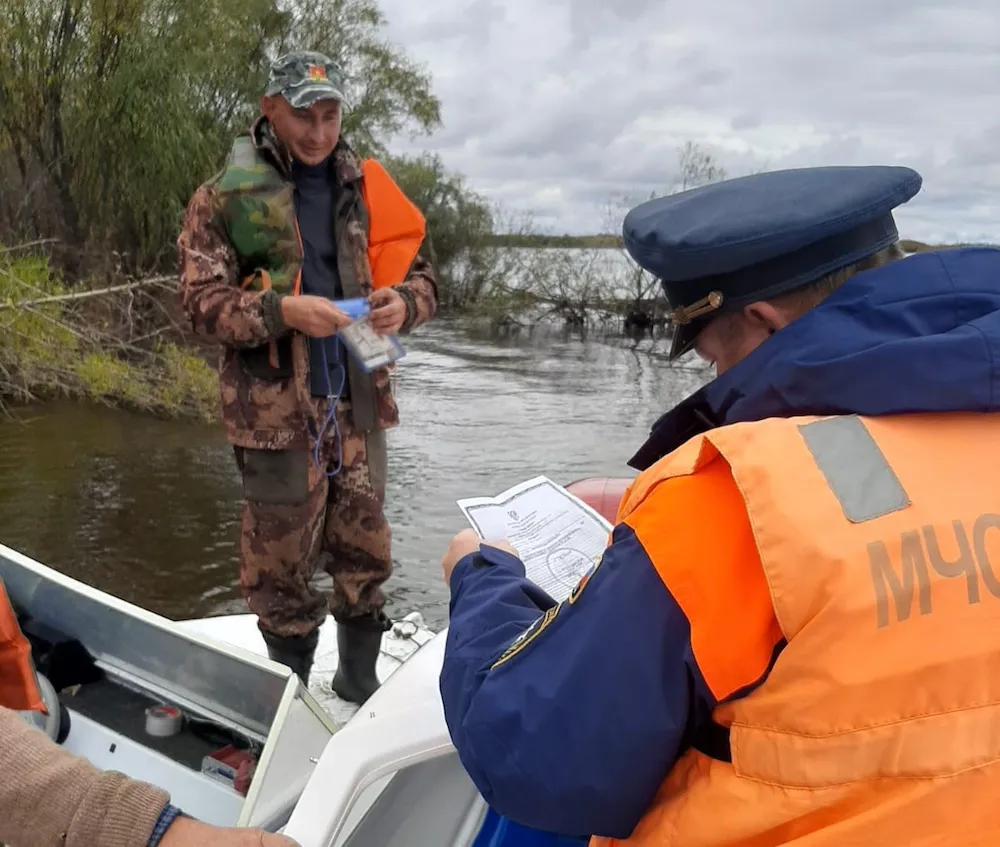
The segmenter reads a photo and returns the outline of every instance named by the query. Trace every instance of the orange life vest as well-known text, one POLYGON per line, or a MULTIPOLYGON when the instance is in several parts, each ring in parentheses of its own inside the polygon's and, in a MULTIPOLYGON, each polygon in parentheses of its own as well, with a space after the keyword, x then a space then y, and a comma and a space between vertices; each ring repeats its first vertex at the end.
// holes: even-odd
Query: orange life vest
MULTIPOLYGON (((404 193, 380 163, 373 159, 364 159, 361 163, 362 178, 360 184, 362 199, 368 212, 369 227, 367 255, 373 291, 394 286, 404 281, 422 245, 426 232, 426 221, 420 210, 404 193)), ((223 184, 231 196, 246 193, 246 185, 254 186, 254 182, 246 179, 248 163, 256 166, 251 176, 274 193, 273 210, 282 239, 269 232, 268 237, 277 244, 284 245, 272 259, 280 266, 276 269, 258 268, 242 280, 241 287, 247 289, 257 285, 262 291, 276 287, 298 297, 302 292, 302 274, 301 261, 304 251, 300 229, 287 193, 274 185, 267 181, 274 167, 265 161, 248 138, 240 137, 233 148, 249 160, 234 164, 235 174, 230 178, 223 177, 223 184), (289 261, 289 244, 297 256, 294 262, 289 261), (239 190, 234 190, 230 183, 239 184, 239 190)), ((228 232, 238 255, 253 249, 259 222, 243 229, 230 225, 228 232), (239 239, 249 237, 247 244, 239 239)), ((279 367, 278 346, 273 340, 268 346, 268 361, 273 368, 279 367)), ((235 201, 237 220, 248 220, 248 212, 242 201, 235 201)), ((255 204, 268 196, 265 189, 255 191, 255 204)))
MULTIPOLYGON (((748 527, 730 544, 733 570, 763 569, 776 622, 787 643, 764 682, 745 697, 718 706, 713 717, 718 727, 728 727, 731 762, 689 749, 675 765, 643 819, 627 842, 593 838, 592 847, 623 843, 637 847, 733 847, 921 844, 963 845, 1000 843, 1000 822, 994 805, 1000 780, 1000 428, 995 414, 951 414, 866 418, 852 417, 777 419, 725 427, 697 437, 640 475, 623 500, 618 518, 625 523, 665 479, 702 476, 719 461, 728 465, 729 492, 714 509, 702 499, 696 515, 665 518, 655 566, 664 576, 666 556, 684 556, 697 563, 706 532, 724 538, 728 527, 748 527)), ((724 625, 691 639, 695 659, 726 650, 724 625)), ((719 592, 733 592, 733 612, 739 615, 739 586, 719 585, 719 592)))
POLYGON ((2 582, 0 580, 0 706, 17 711, 45 711, 36 676, 29 643, 22 633, 14 611, 2 582))
POLYGON ((379 162, 373 159, 364 159, 362 164, 361 194, 370 215, 368 256, 374 290, 395 285, 404 281, 426 235, 426 221, 419 209, 403 192, 379 162))

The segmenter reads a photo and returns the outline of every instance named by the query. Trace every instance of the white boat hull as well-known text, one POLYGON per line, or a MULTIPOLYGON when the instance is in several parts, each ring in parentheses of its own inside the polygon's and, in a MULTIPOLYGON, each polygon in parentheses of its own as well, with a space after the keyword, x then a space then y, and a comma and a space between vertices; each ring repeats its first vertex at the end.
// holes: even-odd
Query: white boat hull
MULTIPOLYGON (((362 709, 343 702, 328 690, 337 665, 336 625, 331 617, 322 627, 309 690, 343 729, 330 738, 283 831, 304 847, 470 847, 475 841, 488 809, 462 767, 450 739, 437 686, 444 651, 445 633, 435 635, 424 627, 417 613, 400 620, 384 637, 377 670, 383 685, 362 709)), ((252 615, 241 615, 182 622, 181 626, 205 636, 264 656, 267 650, 252 615)))
POLYGON ((384 636, 376 670, 383 684, 361 709, 334 696, 328 687, 337 666, 336 622, 331 618, 323 624, 308 691, 288 667, 270 660, 253 614, 174 622, 95 589, 0 545, 0 577, 53 684, 52 714, 70 717, 67 734, 52 737, 102 769, 112 769, 165 788, 188 815, 221 826, 245 826, 285 832, 305 847, 472 847, 486 817, 487 807, 463 769, 448 735, 438 685, 446 635, 428 631, 417 613, 401 619, 384 636), (177 707, 185 716, 175 736, 151 735, 145 721, 151 709, 164 705, 177 707), (219 774, 218 762, 227 749, 248 771, 219 774))
MULTIPOLYGON (((339 728, 348 722, 358 709, 358 705, 343 701, 330 691, 330 684, 338 666, 338 656, 336 622, 331 616, 322 624, 313 668, 309 682, 309 691, 339 728)), ((263 657, 267 656, 266 646, 258 628, 256 615, 245 614, 186 620, 177 624, 184 629, 228 645, 234 646, 263 657)), ((433 639, 434 633, 425 626, 419 613, 412 613, 393 623, 393 628, 384 635, 376 669, 380 681, 384 682, 419 648, 433 639)))

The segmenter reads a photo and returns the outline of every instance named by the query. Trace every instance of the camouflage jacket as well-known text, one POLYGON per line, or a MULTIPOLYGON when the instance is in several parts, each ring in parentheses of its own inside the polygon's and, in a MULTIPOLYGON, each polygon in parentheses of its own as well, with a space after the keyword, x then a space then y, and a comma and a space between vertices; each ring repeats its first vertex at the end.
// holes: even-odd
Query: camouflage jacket
MULTIPOLYGON (((195 332, 223 346, 219 364, 222 413, 229 442, 252 450, 308 447, 315 422, 325 417, 327 400, 310 396, 307 339, 284 324, 280 307, 282 296, 291 296, 280 288, 248 284, 259 274, 251 257, 238 255, 222 218, 225 170, 201 186, 189 201, 178 242, 181 304, 195 332)), ((372 289, 368 255, 368 215, 361 197, 361 168, 357 155, 341 140, 334 152, 334 171, 340 187, 332 224, 338 249, 338 267, 345 297, 367 296, 372 289)), ((367 375, 352 358, 347 365, 355 427, 364 432, 394 427, 399 418, 390 378, 390 366, 367 375)), ((408 307, 402 334, 428 321, 436 313, 438 297, 432 266, 418 254, 406 280, 395 287, 408 307)), ((290 197, 290 160, 264 119, 258 119, 248 133, 258 151, 274 166, 290 197)))

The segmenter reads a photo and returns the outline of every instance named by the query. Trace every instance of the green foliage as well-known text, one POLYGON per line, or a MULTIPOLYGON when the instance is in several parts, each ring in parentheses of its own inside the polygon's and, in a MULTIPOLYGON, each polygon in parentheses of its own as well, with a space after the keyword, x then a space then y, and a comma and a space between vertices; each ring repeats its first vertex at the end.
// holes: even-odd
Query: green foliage
MULTIPOLYGON (((40 384, 60 385, 62 375, 77 355, 78 339, 75 333, 61 321, 61 311, 56 303, 27 309, 5 308, 0 312, 0 377, 4 381, 3 394, 19 400, 30 399, 33 387, 40 384)), ((44 258, 29 257, 13 260, 0 250, 0 302, 7 305, 30 299, 62 295, 65 289, 57 274, 51 273, 44 258)))
POLYGON ((0 251, 0 345, 0 396, 21 402, 52 396, 65 396, 119 405, 168 417, 185 416, 211 421, 217 417, 218 391, 216 374, 199 355, 163 340, 149 345, 123 343, 117 333, 76 300, 45 302, 47 298, 68 294, 58 275, 42 257, 13 258, 0 251))
POLYGON ((427 219, 429 238, 432 244, 436 266, 446 276, 465 251, 482 243, 492 235, 493 219, 490 208, 484 199, 468 188, 463 177, 447 172, 438 155, 426 154, 415 158, 384 158, 384 164, 405 193, 422 211, 427 219))
POLYGON ((194 188, 219 166, 234 133, 244 128, 255 112, 270 60, 286 49, 308 47, 331 53, 345 66, 355 106, 345 127, 366 150, 381 150, 378 140, 409 125, 428 131, 440 122, 438 101, 431 95, 429 76, 380 35, 385 22, 374 0, 307 0, 295 3, 278 0, 7 0, 0 11, 0 153, 7 209, 1 211, 10 241, 20 237, 57 235, 73 245, 66 266, 74 270, 85 261, 78 251, 88 244, 101 256, 117 255, 127 271, 172 263, 179 216, 194 188))
POLYGON ((384 140, 412 125, 420 131, 429 131, 440 125, 440 102, 431 92, 431 79, 429 73, 407 57, 400 47, 387 41, 382 34, 386 20, 375 0, 298 0, 282 3, 288 24, 277 50, 314 49, 329 55, 345 72, 349 81, 348 95, 352 105, 344 120, 344 133, 362 155, 385 155, 384 140))
POLYGON ((217 418, 218 383, 216 374, 201 357, 172 343, 161 343, 145 361, 126 360, 105 351, 92 351, 74 364, 73 371, 79 381, 74 394, 89 400, 112 403, 169 417, 193 417, 212 422, 217 418))
POLYGON ((79 389, 82 395, 90 399, 117 402, 130 406, 142 405, 144 390, 143 379, 129 363, 105 352, 95 351, 88 353, 73 366, 73 371, 79 380, 79 389))
MULTIPOLYGON (((447 171, 438 155, 427 154, 414 158, 387 157, 383 161, 402 189, 424 213, 428 226, 426 248, 438 276, 441 312, 471 312, 494 315, 522 308, 534 300, 521 289, 521 282, 531 275, 525 269, 525 257, 511 250, 494 235, 497 228, 516 229, 478 193, 469 188, 462 176, 447 171)), ((513 237, 527 232, 518 228, 513 237)))

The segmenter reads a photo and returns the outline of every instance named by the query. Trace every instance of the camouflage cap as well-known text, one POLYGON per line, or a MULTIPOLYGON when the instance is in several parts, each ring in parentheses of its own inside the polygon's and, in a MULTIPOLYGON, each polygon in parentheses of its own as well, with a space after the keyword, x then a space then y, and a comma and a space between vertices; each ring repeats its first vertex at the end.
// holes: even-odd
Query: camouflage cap
POLYGON ((331 99, 344 103, 346 98, 343 92, 343 75, 339 67, 323 54, 309 51, 294 51, 280 57, 271 65, 266 92, 267 96, 281 95, 295 108, 307 108, 316 102, 325 99, 331 99))

